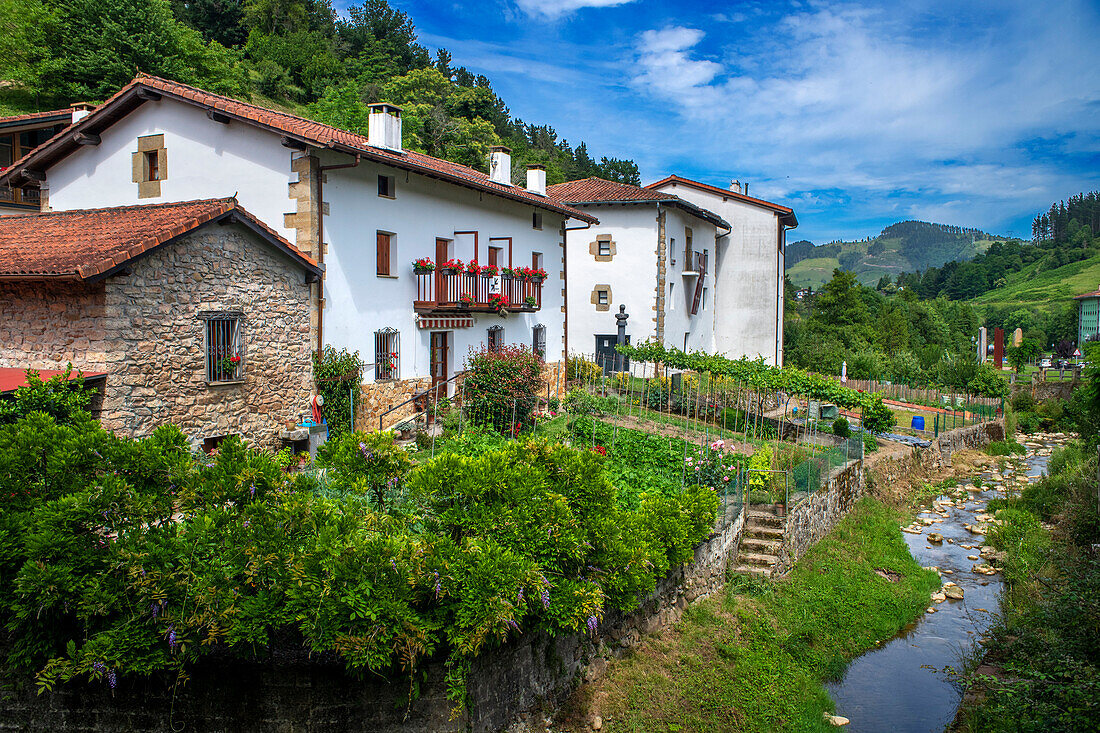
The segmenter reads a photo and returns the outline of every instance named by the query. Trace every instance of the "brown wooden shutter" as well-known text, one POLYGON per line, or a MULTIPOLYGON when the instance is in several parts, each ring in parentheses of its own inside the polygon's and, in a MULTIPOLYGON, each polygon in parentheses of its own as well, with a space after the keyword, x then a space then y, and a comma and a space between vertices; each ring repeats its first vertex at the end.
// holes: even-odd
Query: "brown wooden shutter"
POLYGON ((379 232, 377 235, 377 275, 391 275, 390 260, 390 235, 379 232))

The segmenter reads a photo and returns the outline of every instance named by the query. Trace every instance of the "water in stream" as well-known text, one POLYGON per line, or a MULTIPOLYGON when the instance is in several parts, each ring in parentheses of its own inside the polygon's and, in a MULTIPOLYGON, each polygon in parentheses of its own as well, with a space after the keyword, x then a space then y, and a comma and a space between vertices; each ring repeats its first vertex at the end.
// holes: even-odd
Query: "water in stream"
MULTIPOLYGON (((1044 473, 1050 448, 1063 441, 1053 437, 1030 446, 1024 459, 1014 471, 1010 463, 1000 475, 995 466, 980 473, 985 491, 966 490, 964 509, 945 501, 959 498, 947 495, 940 497, 939 504, 948 516, 929 511, 921 513, 913 526, 920 527, 920 534, 903 534, 913 555, 921 565, 938 567, 943 581, 954 582, 963 589, 963 599, 929 604, 937 612, 924 614, 896 636, 851 662, 842 680, 827 686, 836 704, 836 713, 852 721, 842 730, 866 733, 925 733, 942 731, 954 719, 962 694, 951 675, 942 672, 946 667, 960 668, 967 651, 990 627, 998 610, 1002 584, 999 574, 989 575, 974 573, 973 566, 987 561, 976 557, 985 543, 983 535, 971 533, 964 525, 983 525, 976 516, 983 513, 988 500, 1005 496, 1006 486, 1015 492, 1022 488, 1021 472, 1033 480, 1044 473), (929 543, 928 534, 935 531, 943 536, 942 544, 929 543), (934 522, 922 527, 921 519, 934 522)), ((972 490, 974 484, 965 482, 959 485, 972 490)))

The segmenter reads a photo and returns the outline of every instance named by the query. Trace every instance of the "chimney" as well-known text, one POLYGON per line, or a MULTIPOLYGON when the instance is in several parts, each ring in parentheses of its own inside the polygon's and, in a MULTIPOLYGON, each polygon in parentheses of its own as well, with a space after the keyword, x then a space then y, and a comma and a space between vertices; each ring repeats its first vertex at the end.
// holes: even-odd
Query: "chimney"
POLYGON ((730 190, 738 194, 742 193, 742 183, 738 180, 732 180, 730 186, 730 190))
POLYGON ((511 149, 504 146, 490 146, 490 153, 489 175, 491 180, 506 185, 512 185, 511 176, 511 149))
POLYGON ((526 188, 529 192, 545 196, 546 194, 546 173, 545 166, 538 164, 533 164, 527 166, 527 183, 526 188))
POLYGON ((91 113, 95 109, 95 105, 87 102, 78 102, 70 105, 72 117, 72 124, 75 124, 91 113))
POLYGON ((402 129, 401 116, 402 108, 388 103, 374 103, 367 106, 369 110, 368 123, 368 144, 372 146, 397 151, 402 151, 402 129))

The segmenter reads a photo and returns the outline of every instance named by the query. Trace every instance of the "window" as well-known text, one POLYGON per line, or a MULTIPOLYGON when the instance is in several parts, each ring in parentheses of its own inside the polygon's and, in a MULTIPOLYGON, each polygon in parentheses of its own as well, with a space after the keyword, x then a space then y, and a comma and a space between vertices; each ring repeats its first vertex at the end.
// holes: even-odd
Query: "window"
POLYGON ((607 290, 599 290, 597 293, 597 305, 609 305, 609 294, 607 290))
POLYGON ((537 211, 532 213, 532 227, 537 230, 542 230, 543 226, 543 217, 542 213, 537 211))
POLYGON ((502 263, 502 254, 503 250, 501 247, 489 246, 488 249, 488 264, 493 266, 500 267, 502 263))
POLYGON ((541 358, 545 359, 546 347, 546 327, 540 324, 533 327, 533 340, 532 347, 534 352, 541 358))
POLYGON ((383 232, 377 232, 376 238, 377 244, 377 255, 376 259, 377 267, 377 275, 382 276, 391 276, 391 234, 383 232))
POLYGON ((160 181, 159 160, 158 151, 148 151, 144 153, 146 159, 147 181, 160 181))
POLYGON ((380 197, 395 198, 395 178, 392 176, 382 175, 378 175, 378 194, 380 197))
POLYGON ((488 349, 491 351, 499 351, 503 345, 504 331, 503 327, 498 325, 489 328, 487 333, 488 339, 488 349))
POLYGON ((537 270, 543 268, 543 257, 542 253, 536 252, 532 252, 532 268, 537 270))
POLYGON ((692 268, 693 264, 693 232, 691 228, 685 228, 685 268, 692 268))
POLYGON ((392 328, 387 328, 375 332, 375 377, 377 381, 398 379, 400 374, 399 365, 400 356, 399 343, 399 332, 392 328))
POLYGON ((706 311, 707 297, 707 290, 708 290, 705 286, 702 291, 701 309, 706 311))
POLYGON ((611 256, 611 242, 608 240, 599 240, 598 243, 598 255, 603 257, 607 257, 611 256))
POLYGON ((669 283, 669 291, 668 296, 669 306, 669 310, 675 310, 675 302, 673 298, 674 288, 674 283, 669 283))
POLYGON ((241 314, 217 313, 199 315, 205 322, 206 381, 211 383, 239 381, 243 378, 244 364, 241 346, 241 330, 240 326, 241 314))

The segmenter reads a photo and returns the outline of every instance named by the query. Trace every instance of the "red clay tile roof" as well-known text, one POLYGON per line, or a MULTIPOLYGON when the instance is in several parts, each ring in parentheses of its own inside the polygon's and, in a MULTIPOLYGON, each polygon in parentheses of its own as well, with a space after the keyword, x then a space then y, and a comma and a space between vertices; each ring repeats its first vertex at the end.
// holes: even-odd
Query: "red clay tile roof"
MULTIPOLYGON (((12 392, 27 384, 26 368, 9 368, 0 368, 0 394, 12 392)), ((74 367, 68 378, 70 382, 82 376, 85 380, 93 380, 106 378, 107 372, 84 372, 74 367)), ((64 374, 64 370, 50 369, 36 369, 40 380, 46 381, 53 377, 64 374)))
POLYGON ((576 206, 618 203, 662 203, 679 207, 700 218, 709 221, 719 227, 729 229, 730 225, 716 214, 674 195, 628 184, 606 180, 596 177, 589 178, 557 184, 547 187, 548 196, 565 204, 576 206))
MULTIPOLYGON (((261 107, 169 80, 146 75, 140 75, 69 130, 98 132, 123 117, 145 101, 141 95, 151 92, 219 112, 231 118, 282 134, 297 141, 354 154, 395 167, 497 195, 581 220, 595 222, 591 216, 517 186, 510 186, 492 181, 488 175, 472 168, 411 151, 395 152, 369 145, 365 136, 286 113, 261 107)), ((73 135, 59 135, 18 161, 0 176, 0 185, 12 185, 12 176, 25 169, 43 171, 77 147, 73 135)))
POLYGON ((1073 296, 1073 299, 1080 299, 1096 297, 1100 297, 1100 290, 1083 294, 1075 296, 1073 296))
POLYGON ((71 108, 62 110, 57 110, 31 113, 20 115, 0 117, 0 127, 14 126, 15 124, 30 123, 40 120, 46 120, 53 117, 67 117, 71 122, 72 112, 71 108))
POLYGON ((232 198, 5 216, 0 216, 0 279, 31 279, 58 278, 79 280, 110 274, 141 255, 207 223, 228 218, 249 227, 267 241, 300 262, 303 268, 316 274, 321 271, 315 262, 246 211, 232 198))
POLYGON ((797 226, 797 220, 791 208, 742 194, 734 191, 713 186, 675 175, 671 175, 659 181, 646 185, 647 189, 658 189, 670 183, 689 186, 701 190, 735 199, 747 203, 770 209, 782 215, 782 218, 793 222, 792 228, 797 226))

